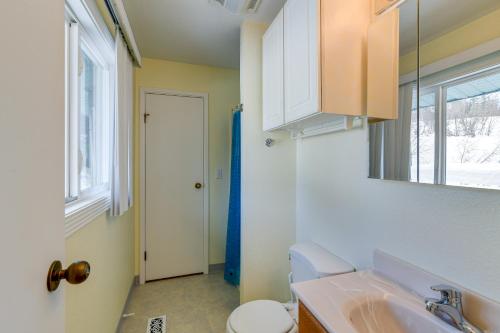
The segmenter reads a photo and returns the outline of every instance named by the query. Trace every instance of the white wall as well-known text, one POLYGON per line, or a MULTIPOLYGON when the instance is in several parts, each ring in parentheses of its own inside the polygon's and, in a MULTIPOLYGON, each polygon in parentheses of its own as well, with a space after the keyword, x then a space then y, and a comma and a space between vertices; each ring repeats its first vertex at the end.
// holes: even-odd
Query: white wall
POLYGON ((240 298, 242 302, 263 298, 270 298, 284 301, 289 299, 289 292, 287 276, 289 272, 288 249, 295 240, 295 144, 286 133, 267 134, 262 131, 262 79, 261 75, 262 61, 261 38, 267 26, 258 23, 244 22, 241 31, 241 61, 240 65, 241 91, 241 98, 244 108, 242 119, 242 250, 240 298), (277 141, 270 149, 265 146, 265 139, 270 137, 277 141))
POLYGON ((367 179, 368 167, 368 143, 366 130, 355 130, 345 133, 339 133, 306 139, 297 143, 297 240, 314 240, 360 268, 370 267, 373 249, 378 248, 500 302, 500 191, 479 190, 367 179))

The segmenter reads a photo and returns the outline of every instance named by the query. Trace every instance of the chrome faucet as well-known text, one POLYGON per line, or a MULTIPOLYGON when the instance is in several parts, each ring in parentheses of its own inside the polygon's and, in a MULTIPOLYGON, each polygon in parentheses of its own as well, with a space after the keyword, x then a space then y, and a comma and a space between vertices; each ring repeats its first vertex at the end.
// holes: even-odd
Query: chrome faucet
POLYGON ((466 333, 483 333, 483 331, 476 327, 466 320, 463 314, 462 303, 462 295, 460 291, 448 285, 439 285, 430 287, 433 290, 441 293, 441 299, 426 299, 425 301, 427 310, 449 324, 466 333))

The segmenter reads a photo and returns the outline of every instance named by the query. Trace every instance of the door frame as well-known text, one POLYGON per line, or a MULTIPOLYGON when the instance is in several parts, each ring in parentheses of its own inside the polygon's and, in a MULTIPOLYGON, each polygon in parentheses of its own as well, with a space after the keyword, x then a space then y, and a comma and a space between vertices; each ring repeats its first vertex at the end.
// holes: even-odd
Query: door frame
POLYGON ((139 245, 140 251, 139 255, 140 267, 139 283, 145 284, 145 276, 146 264, 144 254, 146 250, 146 211, 145 207, 146 199, 146 153, 145 149, 146 139, 144 116, 146 109, 146 95, 150 94, 172 96, 201 98, 203 101, 203 112, 204 140, 203 155, 204 183, 203 189, 204 197, 204 205, 203 209, 204 221, 203 226, 204 248, 204 274, 208 274, 209 264, 208 254, 209 248, 209 168, 208 144, 209 142, 208 127, 208 93, 201 93, 180 91, 154 88, 148 88, 140 87, 140 116, 139 120, 140 126, 140 234, 139 245))

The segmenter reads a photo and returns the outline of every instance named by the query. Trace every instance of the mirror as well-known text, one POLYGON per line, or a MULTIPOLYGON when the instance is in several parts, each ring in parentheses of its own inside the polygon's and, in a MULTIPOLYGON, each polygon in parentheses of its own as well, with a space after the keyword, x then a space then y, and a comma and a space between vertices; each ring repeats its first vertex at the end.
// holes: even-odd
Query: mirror
POLYGON ((400 56, 399 117, 396 121, 386 121, 370 125, 370 165, 369 176, 373 178, 470 187, 500 189, 500 0, 417 0, 405 2, 400 9, 400 56))

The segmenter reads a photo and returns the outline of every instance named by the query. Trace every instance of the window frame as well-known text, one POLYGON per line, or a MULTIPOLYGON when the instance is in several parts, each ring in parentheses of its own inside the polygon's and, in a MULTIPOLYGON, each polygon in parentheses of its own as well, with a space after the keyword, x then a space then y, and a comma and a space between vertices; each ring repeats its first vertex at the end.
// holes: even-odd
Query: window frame
MULTIPOLYGON (((102 88, 97 90, 98 94, 98 100, 102 113, 98 115, 99 119, 98 124, 96 142, 102 142, 96 146, 97 151, 93 152, 100 158, 101 167, 96 169, 100 173, 97 178, 106 179, 107 177, 107 182, 104 182, 99 185, 81 191, 79 183, 79 193, 77 200, 82 199, 84 200, 101 194, 105 194, 110 191, 110 171, 109 164, 110 155, 109 151, 111 134, 111 126, 110 122, 111 112, 111 105, 106 106, 106 101, 112 102, 111 91, 111 73, 109 66, 92 44, 87 34, 83 33, 80 37, 80 52, 84 52, 90 59, 100 67, 99 76, 98 80, 102 82, 102 88), (106 178, 101 172, 107 172, 106 178), (109 108, 109 112, 104 111, 109 108)), ((81 100, 78 97, 78 102, 81 100)))
POLYGON ((97 8, 94 4, 85 0, 66 0, 65 9, 65 75, 66 80, 65 87, 65 147, 65 233, 67 237, 84 226, 109 209, 111 202, 110 188, 111 178, 111 163, 112 123, 114 108, 114 80, 115 68, 114 41, 97 8), (96 145, 96 154, 101 165, 97 178, 105 181, 101 184, 85 190, 80 190, 79 144, 80 90, 80 80, 81 52, 85 53, 99 69, 100 74, 97 102, 101 111, 98 115, 96 139, 100 144, 96 145))
MULTIPOLYGON (((435 93, 435 141, 434 145, 435 149, 434 166, 434 184, 439 185, 449 185, 446 183, 447 173, 447 103, 447 92, 449 88, 457 85, 500 73, 500 64, 483 68, 473 71, 469 71, 464 74, 459 76, 449 77, 437 82, 428 85, 421 88, 419 98, 430 93, 435 93)), ((418 159, 417 163, 421 163, 418 159)))

